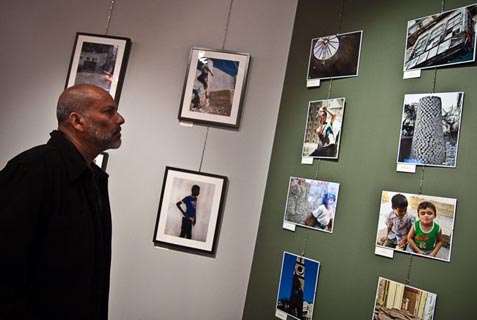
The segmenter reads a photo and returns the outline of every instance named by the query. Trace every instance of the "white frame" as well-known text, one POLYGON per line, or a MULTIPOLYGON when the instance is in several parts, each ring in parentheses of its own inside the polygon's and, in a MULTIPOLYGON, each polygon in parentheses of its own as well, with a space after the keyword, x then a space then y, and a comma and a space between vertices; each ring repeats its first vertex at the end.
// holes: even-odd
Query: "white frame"
POLYGON ((201 48, 192 48, 190 54, 189 64, 188 64, 184 86, 178 118, 182 121, 237 128, 239 127, 240 118, 247 77, 250 58, 250 54, 230 51, 201 48), (212 59, 232 61, 238 63, 237 72, 235 79, 235 86, 229 90, 233 90, 233 98, 230 113, 230 115, 223 115, 204 112, 196 112, 192 107, 193 88, 197 80, 197 68, 198 62, 202 59, 212 59))

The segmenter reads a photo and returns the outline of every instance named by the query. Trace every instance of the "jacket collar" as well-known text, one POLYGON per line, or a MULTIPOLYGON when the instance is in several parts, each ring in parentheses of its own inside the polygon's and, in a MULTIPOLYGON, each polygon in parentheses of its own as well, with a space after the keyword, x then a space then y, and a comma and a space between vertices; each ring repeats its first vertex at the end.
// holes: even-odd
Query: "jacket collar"
POLYGON ((90 166, 87 165, 86 162, 81 154, 70 140, 66 136, 65 134, 57 130, 55 130, 50 133, 51 138, 47 143, 56 147, 64 161, 66 166, 69 177, 72 181, 76 180, 82 175, 86 173, 87 174, 97 173, 100 176, 104 178, 108 178, 108 175, 95 164, 94 163, 90 166))

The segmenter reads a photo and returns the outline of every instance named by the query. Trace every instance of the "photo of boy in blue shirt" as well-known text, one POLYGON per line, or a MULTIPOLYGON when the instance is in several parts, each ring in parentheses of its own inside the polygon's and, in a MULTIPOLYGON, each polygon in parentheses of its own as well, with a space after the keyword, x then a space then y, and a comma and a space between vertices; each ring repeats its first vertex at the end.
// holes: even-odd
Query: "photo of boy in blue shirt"
POLYGON ((193 185, 191 189, 191 195, 185 197, 180 201, 176 203, 177 208, 179 209, 183 216, 182 221, 180 237, 183 238, 191 239, 192 235, 192 226, 196 224, 196 215, 197 197, 200 192, 200 187, 197 185, 193 185), (185 211, 182 205, 185 204, 185 211))

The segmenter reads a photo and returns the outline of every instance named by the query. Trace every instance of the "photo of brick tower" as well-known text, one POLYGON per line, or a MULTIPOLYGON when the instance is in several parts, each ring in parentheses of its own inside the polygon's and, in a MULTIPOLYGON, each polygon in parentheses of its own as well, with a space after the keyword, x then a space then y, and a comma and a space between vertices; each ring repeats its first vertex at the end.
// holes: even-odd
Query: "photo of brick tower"
POLYGON ((313 311, 315 300, 315 296, 318 277, 319 272, 320 262, 316 261, 300 256, 286 252, 284 252, 276 309, 295 319, 306 320, 311 320, 313 317, 313 311))
POLYGON ((198 60, 196 68, 196 75, 192 92, 191 104, 190 109, 192 111, 224 116, 230 116, 231 112, 235 89, 236 81, 239 65, 238 61, 227 60, 203 57, 198 60))
POLYGON ((464 93, 462 92, 453 92, 451 93, 417 94, 411 94, 405 95, 401 124, 400 142, 398 156, 398 163, 413 163, 417 165, 452 167, 456 167, 458 145, 464 93))

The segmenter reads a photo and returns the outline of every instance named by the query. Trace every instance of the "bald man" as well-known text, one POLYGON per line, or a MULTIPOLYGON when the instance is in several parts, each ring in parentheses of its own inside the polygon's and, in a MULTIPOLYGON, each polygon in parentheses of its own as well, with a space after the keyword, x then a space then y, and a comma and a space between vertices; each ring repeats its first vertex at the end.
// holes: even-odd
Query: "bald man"
POLYGON ((51 137, 47 143, 25 151, 9 161, 0 174, 0 319, 71 320, 106 320, 108 316, 108 306, 111 254, 111 216, 108 193, 108 175, 93 163, 94 158, 104 150, 118 148, 121 144, 121 126, 125 119, 118 113, 116 104, 109 93, 98 87, 90 85, 79 85, 67 89, 59 96, 57 107, 58 130, 51 132, 51 137))

